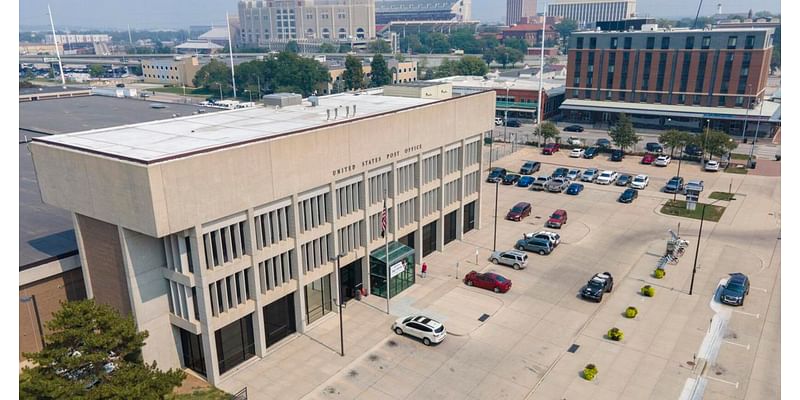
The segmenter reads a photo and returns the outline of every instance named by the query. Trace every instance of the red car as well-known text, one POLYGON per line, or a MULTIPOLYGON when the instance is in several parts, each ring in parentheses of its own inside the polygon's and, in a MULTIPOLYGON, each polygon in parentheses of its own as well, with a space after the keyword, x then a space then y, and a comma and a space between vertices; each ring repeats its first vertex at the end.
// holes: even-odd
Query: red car
POLYGON ((562 225, 566 225, 568 217, 567 215, 567 211, 562 209, 557 209, 550 217, 545 224, 547 227, 558 228, 560 229, 562 225))
POLYGON ((560 150, 560 145, 557 143, 548 143, 546 144, 545 144, 542 150, 542 154, 547 155, 551 155, 560 150))
POLYGON ((494 273, 479 273, 473 270, 471 271, 465 276, 464 281, 468 286, 474 286, 494 291, 496 293, 504 293, 511 289, 512 282, 501 275, 494 273))
POLYGON ((520 221, 524 218, 530 215, 531 211, 531 204, 526 202, 520 202, 513 207, 507 214, 506 219, 513 221, 520 221))
POLYGON ((651 164, 656 160, 656 156, 653 154, 648 153, 644 155, 641 161, 642 164, 651 164))

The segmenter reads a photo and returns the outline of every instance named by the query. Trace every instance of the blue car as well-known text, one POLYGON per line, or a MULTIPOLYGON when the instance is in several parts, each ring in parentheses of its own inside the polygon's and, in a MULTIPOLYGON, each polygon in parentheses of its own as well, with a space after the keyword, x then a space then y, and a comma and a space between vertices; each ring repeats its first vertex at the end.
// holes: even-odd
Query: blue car
POLYGON ((520 177, 516 184, 518 187, 522 187, 526 188, 528 187, 534 182, 535 178, 531 176, 524 176, 520 177))
POLYGON ((572 195, 578 195, 584 189, 584 185, 579 183, 571 183, 568 187, 566 191, 567 194, 572 195))

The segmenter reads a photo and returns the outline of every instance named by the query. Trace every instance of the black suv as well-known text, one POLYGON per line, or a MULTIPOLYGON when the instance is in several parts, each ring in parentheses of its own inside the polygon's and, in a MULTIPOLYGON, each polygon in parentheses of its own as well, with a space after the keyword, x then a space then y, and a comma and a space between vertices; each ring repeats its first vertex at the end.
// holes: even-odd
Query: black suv
POLYGON ((584 130, 584 128, 582 126, 578 125, 570 125, 564 128, 563 127, 563 131, 570 132, 583 132, 584 130))
POLYGON ((686 146, 683 150, 684 154, 695 157, 702 157, 703 155, 703 151, 700 147, 700 146, 695 145, 691 144, 686 146))
POLYGON ((497 167, 499 168, 494 168, 490 173, 487 178, 487 182, 492 183, 501 182, 507 173, 506 169, 497 167))
POLYGON ((514 119, 510 119, 506 122, 506 126, 511 127, 521 127, 521 122, 518 120, 514 119))
POLYGON ((661 153, 663 152, 663 148, 661 144, 654 142, 649 142, 645 144, 645 149, 647 152, 656 153, 661 153))
POLYGON ((613 287, 613 276, 608 272, 596 273, 587 283, 581 291, 581 297, 594 300, 598 303, 602 301, 603 295, 612 291, 613 287))
POLYGON ((623 150, 619 149, 614 149, 612 151, 610 160, 613 161, 617 162, 622 161, 624 157, 624 153, 623 150))
POLYGON ((725 304, 737 306, 742 306, 746 295, 749 294, 750 284, 749 279, 745 274, 739 273, 732 273, 726 284, 722 286, 722 289, 720 295, 720 301, 725 304))

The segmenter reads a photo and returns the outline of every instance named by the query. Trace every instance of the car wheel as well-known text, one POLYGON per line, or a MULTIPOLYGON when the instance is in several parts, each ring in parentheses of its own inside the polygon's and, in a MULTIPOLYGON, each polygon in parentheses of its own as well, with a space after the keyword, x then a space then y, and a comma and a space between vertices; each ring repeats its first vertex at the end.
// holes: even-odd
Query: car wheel
POLYGON ((608 288, 607 291, 607 292, 611 293, 609 292, 612 292, 613 288, 613 283, 611 283, 608 288))
POLYGON ((513 267, 515 270, 519 270, 521 268, 519 264, 514 264, 513 267))
POLYGON ((469 280, 465 283, 469 286, 473 286, 473 282, 469 280))
POLYGON ((494 258, 490 261, 494 264, 497 265, 499 262, 499 260, 495 258, 494 258))
POLYGON ((516 246, 517 250, 523 251, 522 250, 524 249, 523 246, 516 246))
POLYGON ((427 338, 423 338, 423 344, 427 346, 430 346, 431 344, 431 340, 426 337, 427 338))
POLYGON ((538 253, 538 254, 543 255, 547 254, 546 253, 544 250, 540 250, 538 253))
POLYGON ((398 335, 402 335, 403 333, 402 329, 400 327, 396 327, 398 328, 395 328, 395 333, 398 335))
POLYGON ((496 293, 499 293, 500 291, 501 290, 497 287, 494 287, 493 291, 496 293))
POLYGON ((600 295, 602 296, 599 296, 596 300, 597 303, 600 303, 602 301, 602 297, 604 296, 600 295))

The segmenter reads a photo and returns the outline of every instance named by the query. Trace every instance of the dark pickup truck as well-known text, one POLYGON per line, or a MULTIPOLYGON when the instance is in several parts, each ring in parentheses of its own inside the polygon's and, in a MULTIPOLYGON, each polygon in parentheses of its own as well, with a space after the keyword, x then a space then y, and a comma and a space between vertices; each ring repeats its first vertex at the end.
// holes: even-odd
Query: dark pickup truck
POLYGON ((596 273, 587 283, 581 291, 581 297, 593 300, 597 302, 601 302, 604 294, 613 290, 613 276, 608 272, 596 273))

